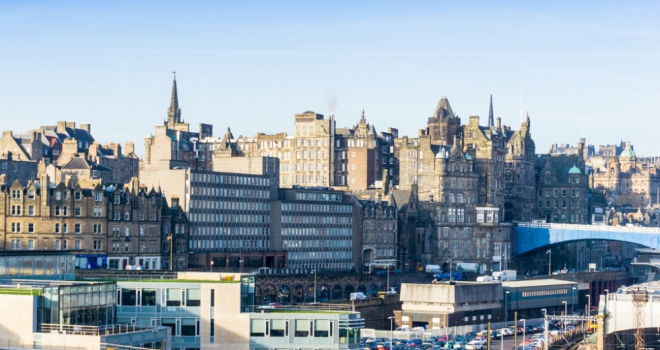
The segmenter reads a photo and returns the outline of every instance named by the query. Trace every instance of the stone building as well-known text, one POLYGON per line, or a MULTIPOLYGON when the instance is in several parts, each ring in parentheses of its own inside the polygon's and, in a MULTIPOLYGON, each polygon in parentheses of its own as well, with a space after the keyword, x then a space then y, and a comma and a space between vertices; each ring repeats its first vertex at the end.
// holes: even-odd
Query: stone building
POLYGON ((0 192, 0 197, 4 198, 0 207, 0 216, 4 217, 0 226, 4 250, 76 250, 78 261, 85 261, 79 268, 103 268, 122 269, 129 265, 138 265, 148 269, 160 269, 161 231, 161 215, 162 197, 160 193, 140 187, 135 177, 129 185, 117 187, 113 185, 105 187, 99 182, 83 187, 80 182, 73 180, 56 183, 52 183, 46 174, 36 180, 30 181, 25 187, 16 180, 13 184, 3 186, 0 192))
POLYGON ((361 249, 363 270, 370 264, 397 266, 398 248, 398 208, 392 203, 381 200, 371 201, 362 201, 362 251, 361 249))
POLYGON ((521 125, 520 130, 513 131, 510 127, 505 128, 503 136, 507 139, 507 148, 505 174, 504 207, 504 221, 511 221, 528 222, 535 218, 535 185, 536 179, 534 166, 536 161, 535 144, 531 136, 531 122, 528 114, 526 120, 521 125))
POLYGON ((212 169, 212 155, 213 149, 206 144, 200 143, 200 139, 212 137, 213 127, 207 124, 200 124, 199 132, 192 132, 188 123, 185 123, 181 116, 181 110, 179 106, 176 76, 174 76, 170 105, 167 112, 167 117, 162 126, 156 126, 154 134, 148 134, 144 140, 145 153, 143 160, 139 165, 140 169, 159 168, 161 161, 165 161, 179 167, 204 170, 212 169))
POLYGON ((138 181, 134 178, 130 184, 116 186, 110 185, 104 189, 108 200, 107 214, 108 222, 108 264, 110 269, 123 269, 130 265, 137 265, 147 269, 161 269, 161 230, 163 198, 160 192, 139 185, 138 181))
POLYGON ((447 99, 442 97, 426 128, 420 131, 418 137, 414 139, 403 137, 395 140, 395 156, 399 162, 399 189, 415 191, 418 202, 415 230, 413 235, 407 237, 408 252, 407 261, 418 270, 427 264, 447 264, 451 261, 476 263, 480 270, 499 269, 506 265, 511 256, 511 224, 501 223, 504 201, 504 180, 505 158, 507 152, 505 130, 498 121, 495 126, 479 126, 479 117, 471 116, 468 125, 461 125, 459 118, 455 116, 447 99))
POLYGON ((398 130, 390 128, 386 133, 377 134, 374 125, 367 122, 363 108, 360 120, 351 128, 338 128, 336 132, 338 154, 336 163, 337 179, 335 186, 343 186, 349 190, 363 190, 371 188, 384 188, 394 185, 393 176, 396 166, 393 147, 393 141, 398 135, 398 130))
POLYGON ((589 222, 588 193, 589 188, 588 177, 585 171, 585 164, 583 156, 584 144, 582 140, 578 145, 578 154, 567 155, 563 154, 554 155, 550 154, 537 157, 535 168, 537 173, 536 180, 537 201, 536 210, 536 218, 545 220, 547 222, 587 224, 589 222))
POLYGON ((178 270, 186 270, 188 266, 188 257, 189 223, 186 214, 179 204, 179 199, 176 195, 171 198, 170 203, 163 203, 162 210, 162 225, 161 234, 162 253, 161 260, 163 269, 178 270))
POLYGON ((630 142, 626 141, 624 148, 618 156, 610 157, 605 164, 593 164, 592 185, 594 189, 605 190, 608 203, 615 206, 629 206, 636 207, 651 206, 660 203, 660 172, 658 166, 654 163, 642 163, 637 157, 630 142))
POLYGON ((38 180, 30 181, 25 187, 17 181, 10 185, 3 186, 0 192, 2 199, 0 206, 0 232, 5 250, 79 250, 87 254, 104 254, 107 250, 107 237, 106 233, 107 223, 107 199, 104 195, 102 188, 85 189, 71 183, 61 183, 51 186, 47 175, 38 180))

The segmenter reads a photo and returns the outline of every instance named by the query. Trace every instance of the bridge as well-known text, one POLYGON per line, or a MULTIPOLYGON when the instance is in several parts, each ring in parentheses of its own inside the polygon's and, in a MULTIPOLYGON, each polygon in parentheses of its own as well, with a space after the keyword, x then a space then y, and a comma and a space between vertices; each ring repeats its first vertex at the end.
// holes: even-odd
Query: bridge
POLYGON ((584 240, 603 240, 620 241, 636 243, 651 248, 660 249, 660 228, 595 225, 564 224, 550 223, 531 223, 523 222, 518 224, 514 229, 513 255, 520 255, 537 250, 543 249, 551 245, 584 240))

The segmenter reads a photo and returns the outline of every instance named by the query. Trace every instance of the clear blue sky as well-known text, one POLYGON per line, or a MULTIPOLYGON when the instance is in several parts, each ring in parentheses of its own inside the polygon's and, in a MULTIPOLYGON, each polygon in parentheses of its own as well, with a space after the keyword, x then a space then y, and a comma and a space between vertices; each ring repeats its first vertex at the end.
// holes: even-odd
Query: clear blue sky
POLYGON ((529 111, 538 153, 546 152, 552 143, 576 143, 583 131, 588 143, 606 144, 630 137, 639 155, 660 155, 657 139, 660 108, 660 2, 551 2, 283 1, 208 1, 142 1, 88 2, 0 1, 0 114, 3 130, 24 131, 61 120, 92 123, 92 133, 101 142, 134 140, 141 155, 144 136, 165 118, 170 96, 172 71, 176 69, 182 115, 196 129, 200 122, 213 123, 217 137, 230 125, 235 136, 292 131, 293 115, 308 110, 330 114, 329 100, 335 98, 338 126, 354 125, 364 102, 367 118, 380 132, 391 126, 412 137, 423 127, 441 96, 447 96, 455 112, 466 121, 470 114, 487 118, 489 94, 493 93, 495 115, 507 124, 519 125, 521 88, 524 111, 529 111))

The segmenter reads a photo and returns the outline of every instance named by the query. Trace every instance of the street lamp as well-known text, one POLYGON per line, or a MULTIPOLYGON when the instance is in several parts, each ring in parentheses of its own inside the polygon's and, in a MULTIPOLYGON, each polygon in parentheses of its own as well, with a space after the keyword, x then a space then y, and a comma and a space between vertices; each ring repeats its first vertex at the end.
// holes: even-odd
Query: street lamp
POLYGON ((173 241, 172 234, 171 234, 167 236, 167 239, 169 242, 170 257, 169 268, 171 270, 173 270, 173 241))
POLYGON ((396 317, 392 316, 390 316, 387 318, 391 321, 390 340, 390 344, 389 349, 392 349, 393 347, 393 319, 396 317))
POLYGON ((506 291, 505 294, 505 328, 508 322, 508 296, 510 293, 510 291, 506 291))
MULTIPOLYGON (((526 320, 524 319, 520 320, 523 322, 523 340, 522 345, 523 343, 523 350, 525 347, 525 342, 526 326, 526 320)), ((516 346, 516 344, 514 344, 514 349, 516 346)))
MULTIPOLYGON (((500 333, 501 341, 501 350, 503 350, 503 338, 504 334, 502 333, 500 333)), ((515 348, 515 345, 514 346, 515 348)))
POLYGON ((565 305, 565 309, 563 323, 564 333, 566 330, 566 323, 567 307, 567 301, 563 301, 561 302, 565 305))
POLYGON ((316 276, 316 271, 315 269, 312 271, 314 275, 314 304, 316 304, 317 285, 316 276))
POLYGON ((546 310, 545 308, 540 310, 543 312, 544 324, 544 350, 548 350, 548 325, 547 312, 547 308, 546 310))
POLYGON ((589 294, 587 294, 588 302, 585 308, 586 314, 586 316, 590 316, 590 309, 591 303, 590 298, 591 300, 591 295, 589 294))
POLYGON ((575 296, 575 292, 577 289, 576 287, 572 287, 572 314, 575 314, 575 309, 574 311, 575 306, 574 304, 575 302, 574 303, 575 296))
POLYGON ((548 254, 549 258, 548 271, 548 275, 551 275, 551 249, 547 249, 549 250, 546 250, 546 254, 548 254))

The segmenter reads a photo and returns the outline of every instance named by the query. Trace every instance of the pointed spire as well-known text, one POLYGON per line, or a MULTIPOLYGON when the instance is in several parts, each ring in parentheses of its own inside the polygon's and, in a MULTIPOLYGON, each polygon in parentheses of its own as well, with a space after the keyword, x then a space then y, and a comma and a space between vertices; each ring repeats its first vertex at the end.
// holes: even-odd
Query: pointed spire
POLYGON ((490 127, 494 126, 494 122, 493 105, 492 95, 491 93, 490 98, 489 114, 488 119, 488 126, 490 127))
POLYGON ((171 98, 170 109, 174 109, 174 110, 178 109, 178 97, 176 81, 176 73, 177 72, 173 71, 174 79, 173 77, 173 82, 171 98))
POLYGON ((364 106, 362 108, 361 117, 359 123, 363 124, 366 123, 365 113, 364 106))
POLYGON ((176 73, 174 70, 173 75, 174 75, 173 82, 171 98, 170 106, 168 110, 168 118, 167 122, 168 126, 172 127, 176 124, 181 122, 181 111, 179 107, 178 98, 177 86, 176 81, 176 73))

